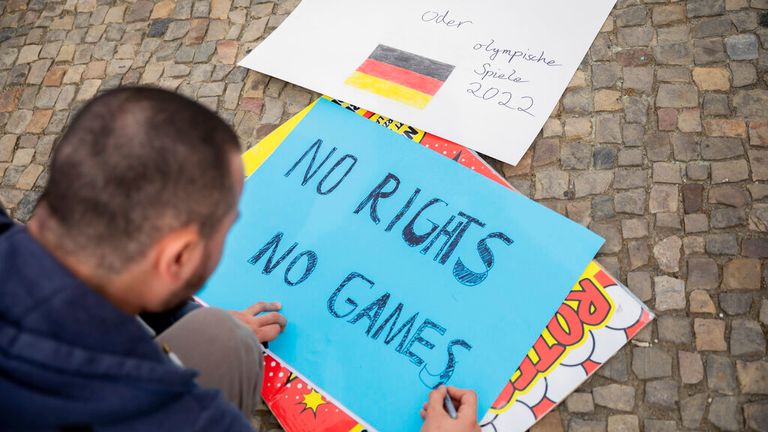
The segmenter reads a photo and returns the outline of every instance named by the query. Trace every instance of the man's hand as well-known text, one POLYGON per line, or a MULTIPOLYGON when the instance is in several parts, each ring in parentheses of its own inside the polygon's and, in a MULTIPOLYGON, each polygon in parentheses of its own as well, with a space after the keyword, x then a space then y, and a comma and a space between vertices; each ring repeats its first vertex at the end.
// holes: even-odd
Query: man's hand
POLYGON ((278 312, 281 308, 281 304, 276 302, 271 303, 267 302, 259 302, 242 311, 229 311, 233 316, 252 330, 261 343, 269 342, 275 339, 284 329, 287 323, 286 318, 278 312))
POLYGON ((446 387, 442 385, 430 393, 428 401, 421 410, 421 415, 424 420, 421 432, 478 432, 481 430, 477 422, 477 399, 475 391, 459 389, 455 387, 446 387), (444 408, 445 393, 449 394, 457 411, 457 418, 453 420, 444 408))

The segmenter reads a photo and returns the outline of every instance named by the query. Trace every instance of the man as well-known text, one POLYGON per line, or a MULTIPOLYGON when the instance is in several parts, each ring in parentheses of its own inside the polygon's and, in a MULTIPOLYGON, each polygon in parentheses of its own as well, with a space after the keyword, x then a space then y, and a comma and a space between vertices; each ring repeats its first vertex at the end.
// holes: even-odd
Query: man
MULTIPOLYGON (((237 205, 244 181, 236 133, 211 111, 183 97, 159 89, 127 88, 104 93, 83 107, 59 141, 51 163, 49 182, 27 227, 14 224, 0 208, 0 430, 151 430, 226 431, 252 430, 248 419, 258 401, 262 362, 259 342, 274 340, 286 324, 277 304, 259 303, 242 312, 229 313, 213 308, 197 308, 189 313, 186 303, 218 265, 228 230, 237 218, 237 205), (157 336, 136 316, 170 311, 183 316, 157 336)), ((434 391, 423 411, 425 430, 465 431, 477 429, 474 393, 442 388, 434 391), (452 420, 441 407, 447 391, 459 406, 459 420, 452 420)))

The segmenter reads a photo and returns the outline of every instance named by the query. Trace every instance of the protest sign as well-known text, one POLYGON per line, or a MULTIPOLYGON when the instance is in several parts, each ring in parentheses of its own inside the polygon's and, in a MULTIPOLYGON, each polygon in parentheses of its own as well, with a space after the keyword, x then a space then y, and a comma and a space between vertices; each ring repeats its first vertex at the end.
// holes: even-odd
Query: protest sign
POLYGON ((482 413, 488 408, 518 364, 603 241, 599 237, 554 212, 330 102, 321 99, 247 182, 241 204, 242 217, 230 234, 221 264, 200 296, 206 303, 227 308, 242 308, 261 298, 282 301, 289 324, 282 336, 269 346, 273 352, 379 430, 414 430, 421 424, 418 412, 430 388, 440 383, 476 388, 482 413), (557 264, 559 272, 548 271, 557 264))
POLYGON ((532 2, 436 0, 391 0, 384 5, 374 1, 338 0, 331 3, 320 0, 303 0, 285 22, 239 63, 244 66, 369 109, 512 164, 519 161, 554 108, 616 0, 575 1, 549 0, 532 2), (567 36, 553 32, 554 28, 567 29, 567 36))
MULTIPOLYGON (((524 432, 559 404, 652 320, 653 314, 619 282, 593 261, 585 270, 567 297, 480 422, 483 431, 524 432), (582 337, 572 337, 567 333, 551 330, 551 326, 564 323, 582 337), (579 315, 579 309, 591 304, 602 306, 589 308, 596 313, 579 315)), ((291 432, 359 432, 364 428, 352 413, 325 391, 267 352, 265 356, 265 377, 261 396, 285 430, 291 432)), ((338 100, 332 101, 380 126, 399 134, 470 170, 509 188, 509 183, 471 150, 408 125, 338 100)), ((250 176, 279 145, 311 109, 310 105, 260 141, 257 145, 243 154, 246 176, 250 176)))

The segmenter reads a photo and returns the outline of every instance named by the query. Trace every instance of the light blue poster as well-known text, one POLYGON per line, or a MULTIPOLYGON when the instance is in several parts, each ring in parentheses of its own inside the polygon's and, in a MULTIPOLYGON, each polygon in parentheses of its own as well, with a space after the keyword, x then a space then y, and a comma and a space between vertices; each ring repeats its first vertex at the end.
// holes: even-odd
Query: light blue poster
POLYGON ((229 236, 221 264, 199 297, 211 305, 240 310, 260 300, 281 301, 288 323, 284 333, 269 346, 275 354, 376 429, 383 431, 417 431, 423 423, 418 413, 431 388, 441 383, 477 390, 480 416, 485 413, 603 242, 600 237, 564 217, 366 119, 322 99, 247 182, 241 202, 241 216, 229 236))

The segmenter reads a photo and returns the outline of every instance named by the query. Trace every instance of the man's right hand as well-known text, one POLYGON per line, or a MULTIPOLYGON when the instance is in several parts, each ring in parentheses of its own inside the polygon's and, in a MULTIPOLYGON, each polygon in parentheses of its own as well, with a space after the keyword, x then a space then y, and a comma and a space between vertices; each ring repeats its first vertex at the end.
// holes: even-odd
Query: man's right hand
POLYGON ((421 432, 480 432, 480 428, 477 422, 477 397, 474 391, 461 389, 454 387, 446 387, 442 385, 430 393, 428 401, 421 411, 421 415, 424 421, 421 432), (444 403, 446 393, 450 396, 457 411, 457 419, 452 419, 445 409, 444 403))
POLYGON ((286 318, 281 314, 277 312, 281 309, 281 304, 277 302, 259 302, 242 311, 229 311, 234 317, 251 329, 261 343, 269 342, 275 339, 284 329, 287 323, 286 318))

